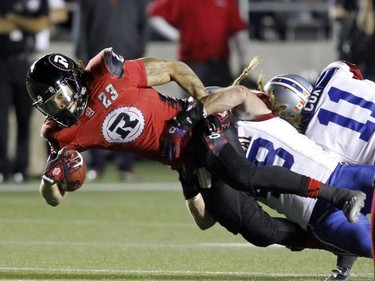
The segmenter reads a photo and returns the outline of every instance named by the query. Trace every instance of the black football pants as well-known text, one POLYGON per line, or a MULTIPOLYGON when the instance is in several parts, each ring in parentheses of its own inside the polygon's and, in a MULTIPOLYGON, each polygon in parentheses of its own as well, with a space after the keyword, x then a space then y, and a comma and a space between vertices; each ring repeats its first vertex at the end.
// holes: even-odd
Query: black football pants
POLYGON ((221 225, 234 234, 240 234, 249 242, 257 246, 265 247, 275 243, 278 244, 297 248, 306 246, 307 236, 307 232, 302 229, 298 225, 283 218, 278 218, 272 217, 262 209, 256 200, 251 194, 233 189, 229 186, 219 179, 212 179, 212 188, 206 189, 200 189, 206 205, 206 207, 211 216, 221 225))

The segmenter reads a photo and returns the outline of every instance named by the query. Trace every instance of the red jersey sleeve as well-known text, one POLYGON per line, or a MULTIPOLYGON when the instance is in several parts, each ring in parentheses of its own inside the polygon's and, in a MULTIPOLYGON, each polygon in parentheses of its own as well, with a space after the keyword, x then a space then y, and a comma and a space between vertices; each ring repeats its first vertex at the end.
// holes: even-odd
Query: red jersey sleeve
POLYGON ((64 128, 58 125, 55 121, 51 120, 46 120, 43 125, 41 129, 41 135, 47 140, 48 140, 53 147, 53 150, 58 150, 63 147, 68 146, 73 149, 81 150, 76 140, 77 131, 78 127, 74 125, 68 128, 64 128), (64 138, 64 142, 60 136, 62 135, 66 135, 66 131, 72 132, 74 133, 67 134, 70 138, 64 138))
POLYGON ((142 60, 141 59, 137 59, 135 60, 129 60, 125 61, 124 66, 123 64, 124 75, 129 77, 131 80, 135 82, 137 86, 141 88, 143 87, 147 87, 147 78, 145 66, 142 60))
POLYGON ((96 79, 100 79, 101 76, 105 76, 109 72, 111 78, 120 78, 125 76, 129 79, 138 87, 147 87, 147 79, 145 67, 144 63, 141 59, 129 60, 125 60, 121 55, 117 55, 111 48, 108 48, 103 50, 94 57, 90 61, 86 68, 87 73, 91 73, 92 76, 96 79))

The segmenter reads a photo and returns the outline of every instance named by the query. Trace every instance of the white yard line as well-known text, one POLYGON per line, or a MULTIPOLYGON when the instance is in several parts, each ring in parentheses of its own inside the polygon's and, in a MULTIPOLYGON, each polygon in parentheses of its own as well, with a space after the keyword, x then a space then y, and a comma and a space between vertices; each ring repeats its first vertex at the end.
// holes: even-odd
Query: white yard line
MULTIPOLYGON (((192 248, 200 249, 205 248, 243 248, 258 247, 246 242, 242 243, 189 243, 185 244, 175 243, 177 244, 169 243, 152 243, 142 242, 138 243, 130 242, 78 242, 44 241, 26 241, 14 240, 16 241, 8 240, 0 240, 0 245, 18 245, 22 246, 27 245, 54 246, 75 247, 84 247, 93 248, 104 247, 127 248, 179 248, 177 249, 187 248, 191 249, 192 248)), ((271 245, 267 248, 284 248, 283 246, 279 245, 271 245)))
MULTIPOLYGON (((76 269, 62 268, 58 269, 44 268, 34 268, 12 267, 0 267, 0 271, 22 271, 45 272, 75 273, 90 274, 96 274, 100 273, 111 274, 141 274, 169 275, 173 275, 177 276, 182 275, 210 275, 214 276, 219 275, 231 275, 237 277, 256 277, 254 276, 263 277, 325 277, 325 274, 302 274, 280 273, 249 272, 228 272, 200 271, 175 271, 153 270, 127 270, 105 269, 76 269)), ((368 278, 374 275, 371 274, 351 274, 351 278, 361 277, 362 278, 368 278)))

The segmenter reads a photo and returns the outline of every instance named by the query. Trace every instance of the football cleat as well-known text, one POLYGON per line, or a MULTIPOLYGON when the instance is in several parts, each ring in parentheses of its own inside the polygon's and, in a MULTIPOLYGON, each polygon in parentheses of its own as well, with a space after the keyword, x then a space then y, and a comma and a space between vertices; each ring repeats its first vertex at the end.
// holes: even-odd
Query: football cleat
POLYGON ((348 281, 349 279, 350 273, 350 269, 348 268, 337 266, 336 268, 332 270, 331 276, 330 276, 324 280, 327 281, 340 280, 344 280, 348 281))
POLYGON ((366 196, 366 194, 360 191, 354 191, 355 195, 351 197, 348 201, 346 201, 342 209, 345 215, 349 222, 354 223, 356 223, 359 219, 360 210, 364 207, 366 196))

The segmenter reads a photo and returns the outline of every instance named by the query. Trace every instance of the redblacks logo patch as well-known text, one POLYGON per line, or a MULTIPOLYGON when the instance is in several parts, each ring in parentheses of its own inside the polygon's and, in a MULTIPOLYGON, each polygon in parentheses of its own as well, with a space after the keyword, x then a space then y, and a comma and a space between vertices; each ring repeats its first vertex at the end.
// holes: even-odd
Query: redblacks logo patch
POLYGON ((56 180, 61 181, 63 179, 64 175, 63 167, 62 166, 61 161, 60 161, 51 169, 50 170, 52 175, 50 175, 56 179, 56 180))
POLYGON ((110 143, 128 143, 133 141, 137 139, 142 133, 145 127, 145 121, 144 117, 142 113, 138 108, 134 107, 119 107, 109 113, 104 120, 102 127, 102 133, 105 140, 110 143))

